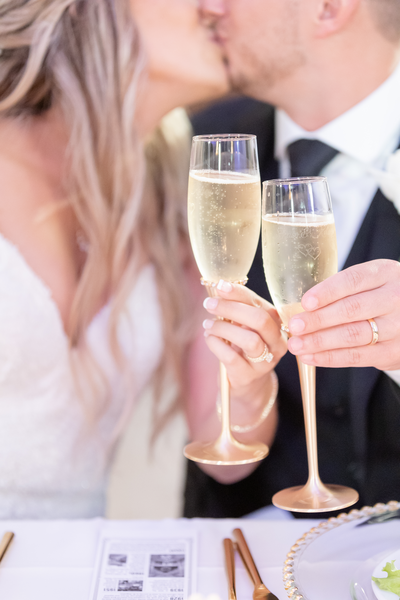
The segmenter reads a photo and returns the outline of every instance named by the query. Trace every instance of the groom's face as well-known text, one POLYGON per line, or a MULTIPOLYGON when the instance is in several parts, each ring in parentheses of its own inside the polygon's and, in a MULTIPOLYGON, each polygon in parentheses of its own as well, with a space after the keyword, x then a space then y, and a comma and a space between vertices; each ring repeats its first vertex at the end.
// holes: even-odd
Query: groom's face
POLYGON ((297 68, 305 62, 300 24, 301 8, 305 0, 200 0, 200 6, 205 14, 214 19, 217 33, 227 61, 231 83, 234 89, 263 100, 277 101, 272 92, 285 79, 291 76, 297 68))

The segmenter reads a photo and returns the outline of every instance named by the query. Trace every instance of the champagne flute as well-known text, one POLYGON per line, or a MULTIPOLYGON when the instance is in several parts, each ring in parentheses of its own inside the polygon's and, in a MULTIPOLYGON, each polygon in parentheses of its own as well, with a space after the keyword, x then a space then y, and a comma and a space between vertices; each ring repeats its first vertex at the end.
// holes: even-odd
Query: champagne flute
MULTIPOLYGON (((286 328, 292 316, 303 311, 301 301, 303 294, 315 285, 337 272, 337 251, 335 227, 328 184, 325 177, 306 177, 267 181, 263 183, 263 215, 262 234, 263 262, 267 283, 274 303, 286 328)), ((305 486, 297 486, 283 490, 274 495, 272 502, 280 508, 298 512, 321 512, 342 509, 355 503, 358 499, 358 493, 353 489, 337 485, 324 485, 320 479, 318 469, 315 392, 315 367, 304 364, 297 358, 299 371, 305 423, 309 476, 305 486)))
MULTIPOLYGON (((256 137, 252 135, 207 135, 193 137, 189 178, 188 203, 189 233, 194 255, 202 277, 202 284, 206 286, 209 296, 216 296, 216 286, 221 279, 234 283, 245 284, 257 248, 261 222, 261 199, 256 137)), ((193 442, 185 447, 184 453, 187 458, 201 463, 230 465, 251 463, 263 459, 268 453, 268 447, 262 443, 247 445, 238 442, 231 433, 230 416, 229 383, 225 366, 220 362, 220 383, 222 431, 215 442, 193 442)))

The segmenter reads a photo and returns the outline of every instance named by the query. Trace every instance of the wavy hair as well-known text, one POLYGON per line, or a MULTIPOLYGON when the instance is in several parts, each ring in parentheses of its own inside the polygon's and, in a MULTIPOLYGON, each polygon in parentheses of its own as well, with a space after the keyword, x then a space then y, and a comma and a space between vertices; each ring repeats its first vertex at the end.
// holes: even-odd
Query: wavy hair
POLYGON ((400 40, 400 4, 399 0, 366 0, 371 11, 377 27, 380 32, 388 41, 399 44, 400 40))
POLYGON ((182 254, 186 234, 182 204, 185 187, 180 174, 175 184, 168 173, 176 173, 176 148, 171 153, 161 126, 149 146, 149 162, 157 165, 158 175, 153 178, 152 193, 146 195, 146 211, 143 210, 145 160, 142 146, 135 130, 135 107, 138 85, 144 71, 145 61, 139 36, 130 11, 129 0, 0 0, 0 118, 34 117, 55 106, 60 107, 69 132, 67 193, 88 244, 87 259, 80 277, 70 316, 69 331, 72 348, 77 348, 96 389, 90 411, 98 419, 109 404, 109 393, 99 394, 104 385, 102 373, 96 369, 85 342, 85 332, 96 311, 108 299, 111 305, 109 336, 112 354, 121 367, 124 360, 117 340, 117 323, 140 270, 147 260, 155 264, 160 293, 165 291, 167 300, 161 304, 164 314, 164 338, 167 342, 166 356, 179 381, 183 383, 182 348, 190 337, 183 316, 188 313, 188 307, 177 292, 177 280, 182 279, 185 260, 182 254))

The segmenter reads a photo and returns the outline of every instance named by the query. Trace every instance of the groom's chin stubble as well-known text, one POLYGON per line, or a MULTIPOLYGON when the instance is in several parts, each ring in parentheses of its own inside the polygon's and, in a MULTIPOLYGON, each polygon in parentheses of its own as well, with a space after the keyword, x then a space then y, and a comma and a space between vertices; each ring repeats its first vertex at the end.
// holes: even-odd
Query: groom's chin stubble
POLYGON ((305 58, 300 50, 293 49, 293 53, 288 53, 277 60, 266 60, 262 61, 259 57, 249 55, 247 60, 243 60, 239 68, 234 68, 234 63, 227 61, 228 75, 232 91, 249 96, 261 101, 274 103, 277 91, 279 96, 280 85, 289 78, 300 68, 306 63, 305 58))

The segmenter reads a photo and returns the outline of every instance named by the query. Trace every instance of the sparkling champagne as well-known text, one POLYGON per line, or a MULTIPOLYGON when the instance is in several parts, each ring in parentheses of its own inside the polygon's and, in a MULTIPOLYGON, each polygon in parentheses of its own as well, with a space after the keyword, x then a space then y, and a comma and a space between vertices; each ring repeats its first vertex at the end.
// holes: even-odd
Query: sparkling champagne
POLYGON ((189 233, 196 262, 204 279, 216 283, 222 278, 228 281, 239 281, 245 279, 253 261, 258 242, 261 222, 261 205, 260 180, 258 176, 239 172, 213 171, 201 170, 203 171, 191 171, 189 178, 188 204, 189 233))
POLYGON ((262 240, 264 269, 267 282, 273 301, 285 325, 293 315, 302 312, 301 300, 305 292, 318 283, 337 272, 337 252, 335 226, 333 216, 275 214, 263 216, 263 225, 262 240))

